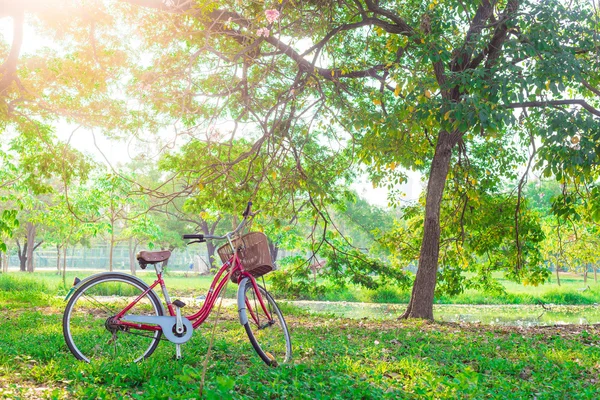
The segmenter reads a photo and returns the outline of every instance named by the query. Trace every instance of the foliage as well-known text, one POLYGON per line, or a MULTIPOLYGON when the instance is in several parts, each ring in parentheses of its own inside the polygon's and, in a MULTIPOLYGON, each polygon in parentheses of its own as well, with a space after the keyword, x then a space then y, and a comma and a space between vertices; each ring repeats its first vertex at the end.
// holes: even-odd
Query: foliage
POLYGON ((19 223, 17 219, 17 210, 3 210, 0 216, 0 252, 7 252, 7 247, 3 240, 5 235, 7 236, 11 236, 13 231, 18 227, 19 223))
MULTIPOLYGON (((539 247, 544 237, 537 215, 528 210, 526 201, 521 202, 521 212, 518 228, 519 242, 515 241, 516 230, 515 223, 515 216, 507 213, 506 208, 514 212, 516 199, 513 195, 501 193, 492 190, 486 194, 471 187, 468 194, 457 202, 448 199, 443 211, 442 239, 440 249, 440 266, 436 295, 457 295, 470 288, 477 289, 491 293, 502 293, 504 288, 491 276, 494 271, 503 271, 506 276, 514 281, 537 285, 547 281, 549 272, 543 263, 539 247)), ((417 260, 423 223, 422 205, 416 204, 404 209, 403 218, 389 231, 382 236, 382 242, 391 253, 395 262, 401 265, 409 265, 417 260)))
POLYGON ((282 259, 278 264, 279 269, 268 276, 268 280, 274 293, 289 299, 321 299, 329 290, 329 288, 317 280, 317 274, 312 274, 307 261, 304 257, 296 256, 290 256, 282 259))
MULTIPOLYGON (((486 284, 485 272, 501 267, 515 278, 537 283, 546 279, 538 254, 541 231, 524 203, 509 193, 527 146, 540 156, 537 167, 561 181, 566 179, 597 180, 598 103, 597 10, 585 0, 571 2, 520 0, 502 2, 410 1, 303 3, 243 4, 226 0, 208 4, 180 0, 166 1, 121 1, 87 1, 77 6, 68 2, 60 11, 27 2, 6 8, 15 21, 15 39, 22 28, 24 12, 36 12, 35 26, 57 45, 18 59, 20 41, 14 40, 0 85, 1 125, 42 142, 50 130, 48 123, 58 116, 89 126, 101 127, 107 135, 135 135, 171 125, 185 137, 195 138, 180 157, 182 169, 173 164, 167 169, 180 175, 177 193, 193 195, 194 209, 201 212, 215 198, 230 214, 240 214, 236 195, 272 205, 282 218, 309 204, 325 229, 331 222, 324 211, 345 196, 344 185, 360 162, 369 166, 374 183, 394 189, 405 177, 401 167, 430 173, 427 205, 420 209, 424 225, 415 294, 424 293, 422 301, 432 303, 439 263, 441 291, 462 291, 459 266, 487 257, 480 284, 486 284), (483 210, 488 222, 492 211, 501 213, 499 234, 481 229, 486 219, 464 214, 470 207, 483 210), (494 240, 487 249, 473 243, 484 231, 494 240), (482 253, 492 247, 499 255, 505 245, 506 259, 482 253), (440 227, 440 217, 452 216, 453 225, 440 227), (514 215, 514 232, 508 221, 514 215), (231 200, 222 194, 234 192, 231 200)), ((574 210, 574 198, 565 195, 565 211, 574 210)), ((372 286, 371 277, 363 270, 357 279, 372 286)), ((419 241, 410 239, 410 250, 421 247, 419 241)), ((359 269, 346 261, 341 270, 359 269)), ((596 199, 600 190, 589 187, 596 199)), ((32 167, 35 176, 45 171, 32 167)))
POLYGON ((401 288, 407 287, 411 281, 403 266, 395 263, 390 263, 378 258, 374 258, 350 245, 346 240, 332 233, 328 233, 327 243, 321 246, 320 254, 326 259, 326 264, 323 272, 325 276, 337 285, 343 287, 349 283, 355 284, 371 289, 375 289, 387 283, 392 283, 401 288))

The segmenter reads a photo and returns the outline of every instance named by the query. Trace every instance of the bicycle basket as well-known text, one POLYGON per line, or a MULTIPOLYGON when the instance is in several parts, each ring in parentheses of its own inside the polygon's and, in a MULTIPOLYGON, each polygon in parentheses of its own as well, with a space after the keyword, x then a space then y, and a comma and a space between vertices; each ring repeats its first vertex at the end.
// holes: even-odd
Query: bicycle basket
MULTIPOLYGON (((275 269, 272 260, 267 237, 263 232, 250 232, 232 241, 233 245, 237 248, 239 257, 242 265, 246 271, 255 277, 259 277, 275 269)), ((223 263, 227 262, 233 255, 233 250, 228 243, 216 249, 223 263)), ((232 281, 237 283, 239 272, 237 271, 231 277, 232 281)))

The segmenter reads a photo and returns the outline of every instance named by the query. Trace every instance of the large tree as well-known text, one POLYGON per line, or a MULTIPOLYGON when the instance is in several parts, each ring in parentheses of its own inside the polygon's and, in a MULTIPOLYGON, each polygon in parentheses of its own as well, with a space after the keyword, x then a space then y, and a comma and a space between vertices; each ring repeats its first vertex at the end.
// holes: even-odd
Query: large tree
MULTIPOLYGON (((596 40, 598 13, 589 2, 484 1, 467 4, 459 1, 397 1, 375 2, 370 1, 272 4, 280 16, 265 6, 220 3, 217 9, 188 2, 129 1, 183 15, 174 19, 177 28, 171 30, 170 47, 185 40, 181 64, 185 62, 187 86, 169 77, 185 71, 176 61, 162 62, 146 83, 166 90, 175 90, 188 97, 185 107, 200 114, 220 108, 239 121, 265 122, 277 127, 310 115, 319 121, 312 127, 323 132, 342 128, 353 136, 343 144, 358 143, 361 160, 373 166, 375 179, 397 181, 396 166, 428 171, 428 179, 419 265, 406 317, 433 318, 432 307, 437 275, 440 244, 440 207, 449 170, 474 154, 480 141, 491 144, 483 158, 503 155, 492 150, 514 135, 521 137, 521 145, 542 143, 545 149, 567 145, 585 137, 593 144, 598 133, 598 48, 596 40), (208 97, 222 94, 225 85, 227 94, 222 106, 208 97), (219 75, 203 72, 210 65, 219 75)), ((519 200, 515 214, 516 271, 522 269, 519 200)), ((542 151, 552 172, 561 167, 553 152, 542 151)), ((595 158, 595 153, 585 153, 578 156, 595 158)), ((265 136, 271 138, 273 131, 265 128, 265 136)))
MULTIPOLYGON (((418 269, 406 317, 433 318, 432 305, 437 281, 440 244, 440 212, 449 171, 461 173, 463 187, 479 184, 470 174, 470 160, 493 160, 504 153, 494 150, 515 136, 522 149, 530 144, 542 158, 541 166, 561 179, 565 174, 592 173, 592 169, 565 168, 565 161, 580 159, 594 167, 599 133, 599 87, 598 10, 588 1, 483 0, 469 3, 456 0, 408 1, 353 1, 245 3, 223 1, 209 4, 184 0, 124 0, 108 10, 99 2, 88 3, 100 11, 78 14, 72 29, 90 61, 85 67, 104 77, 104 69, 96 70, 94 56, 141 54, 140 62, 130 64, 131 72, 107 83, 129 84, 129 96, 140 99, 135 115, 127 115, 126 127, 138 126, 145 117, 170 116, 187 135, 210 139, 218 124, 229 134, 252 131, 261 133, 243 160, 265 148, 275 161, 282 150, 294 156, 300 182, 311 182, 306 170, 315 165, 327 166, 329 158, 319 158, 304 150, 310 137, 312 143, 325 143, 370 166, 376 184, 393 185, 404 179, 400 167, 423 171, 428 177, 418 269), (139 41, 114 42, 115 21, 125 15, 139 41), (89 38, 83 31, 104 33, 89 38)), ((512 211, 503 210, 514 216, 515 277, 522 268, 521 203, 518 198, 512 211)), ((322 198, 327 190, 306 184, 304 188, 322 198)), ((22 76, 8 63, 5 75, 22 76)), ((490 174, 503 174, 503 169, 489 169, 490 174)), ((13 92, 23 91, 16 80, 13 92)), ((519 196, 524 180, 520 180, 517 191, 519 196)), ((465 208, 473 199, 463 198, 465 208)), ((97 118, 95 122, 117 121, 97 118)))

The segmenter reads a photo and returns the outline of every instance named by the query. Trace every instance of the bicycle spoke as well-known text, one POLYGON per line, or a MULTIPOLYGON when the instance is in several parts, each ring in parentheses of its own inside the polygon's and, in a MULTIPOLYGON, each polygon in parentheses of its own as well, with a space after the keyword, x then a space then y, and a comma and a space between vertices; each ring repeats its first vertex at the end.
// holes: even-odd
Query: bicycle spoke
POLYGON ((282 315, 272 298, 262 287, 258 286, 259 292, 257 293, 251 281, 247 281, 245 290, 246 298, 246 306, 249 314, 248 323, 245 324, 246 331, 252 344, 265 363, 272 366, 276 366, 282 363, 288 362, 291 358, 291 345, 288 330, 282 315), (264 304, 264 309, 261 303, 261 299, 264 304))
MULTIPOLYGON (((65 338, 70 349, 77 357, 86 361, 102 358, 120 359, 127 362, 132 361, 138 361, 152 352, 156 347, 161 335, 159 331, 141 331, 135 332, 135 327, 125 327, 116 323, 111 318, 143 293, 143 284, 133 278, 117 276, 104 279, 93 280, 85 284, 76 291, 67 306, 63 323, 65 338)), ((162 309, 158 298, 145 295, 130 309, 131 314, 140 315, 162 315, 162 309)))
POLYGON ((113 310, 112 310, 105 305, 104 305, 93 297, 90 296, 86 294, 85 294, 81 297, 83 297, 98 305, 99 307, 105 309, 111 315, 113 310))

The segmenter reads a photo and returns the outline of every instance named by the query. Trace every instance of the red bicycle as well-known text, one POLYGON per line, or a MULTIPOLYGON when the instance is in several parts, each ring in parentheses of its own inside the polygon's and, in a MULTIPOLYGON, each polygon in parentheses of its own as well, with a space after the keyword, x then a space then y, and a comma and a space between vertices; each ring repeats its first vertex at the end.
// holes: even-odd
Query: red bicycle
POLYGON ((254 215, 249 201, 242 220, 235 230, 222 236, 211 236, 198 234, 184 235, 184 239, 192 239, 192 243, 200 243, 209 240, 228 240, 217 251, 224 263, 214 278, 201 308, 194 314, 183 316, 182 309, 186 304, 179 300, 171 301, 163 276, 163 262, 171 256, 171 251, 141 252, 137 257, 142 270, 153 264, 157 277, 152 285, 148 285, 138 277, 124 273, 114 272, 96 274, 80 281, 76 278, 75 284, 67 296, 68 301, 63 318, 63 333, 67 346, 76 358, 86 362, 106 358, 118 358, 124 361, 137 362, 151 356, 162 338, 176 344, 176 357, 181 358, 180 346, 191 339, 193 333, 209 316, 228 279, 238 284, 237 303, 240 322, 244 327, 252 345, 263 361, 271 367, 290 361, 292 356, 291 341, 288 329, 283 316, 273 297, 255 279, 274 269, 271 259, 266 236, 259 232, 251 232, 244 235, 239 234, 254 215), (159 285, 167 307, 166 309, 154 290, 159 285))

